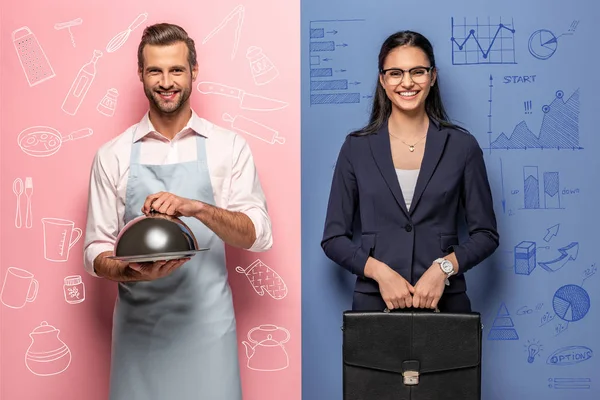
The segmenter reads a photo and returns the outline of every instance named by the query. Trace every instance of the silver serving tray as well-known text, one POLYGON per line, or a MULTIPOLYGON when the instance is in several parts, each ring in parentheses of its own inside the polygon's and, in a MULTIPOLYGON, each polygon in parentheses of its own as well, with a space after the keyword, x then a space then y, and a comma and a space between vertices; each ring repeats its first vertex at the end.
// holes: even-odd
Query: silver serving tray
POLYGON ((106 258, 110 259, 122 261, 140 263, 145 262, 166 261, 192 257, 199 252, 203 252, 209 250, 209 248, 200 248, 202 249, 177 252, 164 253, 160 253, 148 255, 121 256, 109 256, 106 258))

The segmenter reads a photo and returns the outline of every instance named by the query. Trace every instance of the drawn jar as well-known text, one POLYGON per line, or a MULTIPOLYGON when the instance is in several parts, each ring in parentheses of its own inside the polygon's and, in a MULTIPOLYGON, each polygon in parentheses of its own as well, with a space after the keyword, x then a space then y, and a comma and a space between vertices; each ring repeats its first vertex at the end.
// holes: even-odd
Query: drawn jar
POLYGON ((64 295, 66 302, 70 304, 77 304, 83 302, 85 299, 85 289, 84 284, 80 275, 73 276, 68 276, 64 278, 64 286, 63 284, 64 295))
POLYGON ((70 365, 72 356, 70 350, 64 342, 58 336, 61 331, 44 321, 30 333, 31 343, 26 353, 25 360, 27 368, 34 374, 40 376, 49 376, 58 374, 66 370, 70 365))
POLYGON ((262 51, 260 47, 252 46, 248 48, 246 56, 250 64, 250 67, 254 81, 256 85, 264 85, 277 77, 279 73, 271 61, 262 51))

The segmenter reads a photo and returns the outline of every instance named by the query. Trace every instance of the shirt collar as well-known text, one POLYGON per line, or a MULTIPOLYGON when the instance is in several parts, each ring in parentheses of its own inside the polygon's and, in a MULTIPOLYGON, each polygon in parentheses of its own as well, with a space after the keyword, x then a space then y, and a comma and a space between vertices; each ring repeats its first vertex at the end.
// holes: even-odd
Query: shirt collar
MULTIPOLYGON (((190 118, 185 126, 182 130, 182 132, 191 129, 195 133, 203 136, 208 137, 208 130, 205 124, 205 121, 196 114, 194 110, 191 110, 192 114, 190 118)), ((156 131, 149 118, 149 112, 147 111, 138 124, 136 131, 135 130, 134 142, 139 140, 146 136, 150 133, 156 131)))

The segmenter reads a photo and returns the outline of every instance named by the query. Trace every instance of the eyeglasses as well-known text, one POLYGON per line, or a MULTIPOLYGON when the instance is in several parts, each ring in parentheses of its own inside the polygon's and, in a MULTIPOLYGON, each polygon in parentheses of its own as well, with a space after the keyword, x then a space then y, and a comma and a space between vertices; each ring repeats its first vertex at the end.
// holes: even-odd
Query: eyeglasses
POLYGON ((401 83, 403 79, 404 73, 408 72, 412 81, 418 84, 425 83, 428 79, 429 75, 433 69, 434 66, 426 67, 418 66, 420 67, 415 67, 408 70, 404 70, 399 68, 392 68, 380 71, 383 76, 384 82, 388 85, 392 86, 396 86, 401 83))

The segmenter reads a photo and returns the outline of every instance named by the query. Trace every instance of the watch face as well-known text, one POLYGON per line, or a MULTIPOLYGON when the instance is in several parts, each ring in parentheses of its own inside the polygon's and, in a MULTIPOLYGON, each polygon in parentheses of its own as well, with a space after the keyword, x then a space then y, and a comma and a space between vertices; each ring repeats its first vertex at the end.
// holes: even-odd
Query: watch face
POLYGON ((453 269, 453 267, 450 261, 444 260, 441 264, 441 266, 444 272, 448 273, 452 271, 453 269))

